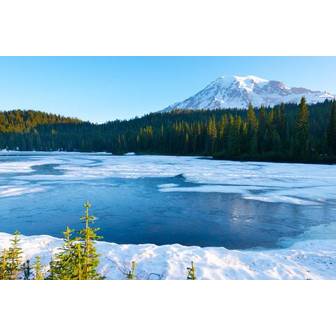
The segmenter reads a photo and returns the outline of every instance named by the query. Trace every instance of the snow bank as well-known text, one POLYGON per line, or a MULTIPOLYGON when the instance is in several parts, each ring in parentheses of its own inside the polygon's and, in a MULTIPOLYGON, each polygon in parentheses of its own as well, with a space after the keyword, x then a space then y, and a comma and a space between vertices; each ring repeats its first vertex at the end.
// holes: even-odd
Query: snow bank
MULTIPOLYGON (((198 279, 322 279, 336 279, 336 240, 324 240, 314 239, 295 243, 290 247, 282 249, 272 250, 245 251, 231 250, 220 247, 213 247, 203 248, 194 246, 188 247, 176 244, 171 245, 157 246, 152 244, 134 245, 121 245, 105 242, 97 242, 97 249, 101 255, 100 272, 105 275, 107 279, 124 279, 131 262, 136 260, 138 279, 186 279, 186 269, 194 260, 198 279)), ((50 262, 50 257, 62 244, 62 240, 50 236, 43 235, 39 236, 21 236, 21 243, 24 253, 24 258, 31 259, 40 254, 43 264, 50 262)), ((9 246, 11 235, 4 233, 0 233, 0 249, 9 246)))

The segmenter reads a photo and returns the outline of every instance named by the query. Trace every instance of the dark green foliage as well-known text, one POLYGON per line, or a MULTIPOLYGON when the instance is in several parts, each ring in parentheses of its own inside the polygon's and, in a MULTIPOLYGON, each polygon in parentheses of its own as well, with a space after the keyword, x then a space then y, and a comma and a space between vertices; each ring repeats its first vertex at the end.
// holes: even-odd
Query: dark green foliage
POLYGON ((24 262, 22 266, 23 278, 25 280, 30 280, 32 272, 31 271, 30 260, 28 260, 24 262))
POLYGON ((333 154, 331 155, 336 155, 336 101, 334 100, 332 104, 332 107, 329 122, 327 132, 327 144, 329 153, 333 154))
POLYGON ((5 127, 0 126, 0 148, 27 150, 42 150, 46 151, 57 150, 90 152, 95 151, 104 151, 116 154, 131 152, 143 154, 186 155, 208 155, 217 158, 227 159, 302 162, 336 162, 336 120, 335 103, 328 101, 308 106, 303 98, 300 104, 282 104, 273 108, 268 107, 254 108, 250 105, 247 110, 227 109, 208 111, 175 110, 169 113, 154 113, 126 121, 117 120, 99 125, 74 119, 29 111, 13 111, 0 114, 6 117, 5 127))
POLYGON ((296 123, 294 133, 294 153, 297 157, 302 158, 307 157, 309 150, 309 113, 305 98, 302 98, 299 107, 299 111, 296 119, 296 123))

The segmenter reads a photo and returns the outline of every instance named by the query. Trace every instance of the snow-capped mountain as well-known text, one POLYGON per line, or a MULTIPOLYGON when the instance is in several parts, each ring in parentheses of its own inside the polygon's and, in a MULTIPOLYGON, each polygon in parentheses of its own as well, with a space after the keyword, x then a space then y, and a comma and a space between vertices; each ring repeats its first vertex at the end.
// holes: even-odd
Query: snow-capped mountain
POLYGON ((325 101, 327 99, 335 99, 336 95, 323 91, 314 91, 309 89, 298 87, 290 87, 279 81, 273 80, 269 80, 250 75, 251 76, 226 76, 220 77, 211 83, 202 90, 186 100, 174 104, 169 106, 162 111, 166 112, 176 109, 207 109, 230 108, 246 108, 250 102, 254 107, 265 106, 273 106, 282 103, 299 103, 300 99, 304 96, 309 104, 312 104, 325 101))

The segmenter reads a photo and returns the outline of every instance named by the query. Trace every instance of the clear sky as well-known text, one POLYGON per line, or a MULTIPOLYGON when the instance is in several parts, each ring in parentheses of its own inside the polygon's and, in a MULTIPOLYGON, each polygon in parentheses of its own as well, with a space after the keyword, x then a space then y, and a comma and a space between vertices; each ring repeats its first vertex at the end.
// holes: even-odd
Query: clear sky
POLYGON ((19 109, 33 109, 70 116, 76 116, 84 120, 99 122, 117 119, 125 119, 160 110, 173 103, 187 98, 203 88, 210 82, 222 75, 251 75, 283 81, 290 86, 299 86, 336 93, 336 57, 0 57, 0 110, 19 109))

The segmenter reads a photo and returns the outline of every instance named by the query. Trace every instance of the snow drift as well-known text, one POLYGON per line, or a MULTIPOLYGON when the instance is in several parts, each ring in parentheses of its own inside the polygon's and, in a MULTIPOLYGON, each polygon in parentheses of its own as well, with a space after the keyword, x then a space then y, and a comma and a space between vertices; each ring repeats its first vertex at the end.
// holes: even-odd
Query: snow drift
MULTIPOLYGON (((152 244, 132 245, 103 242, 97 242, 97 249, 100 254, 100 261, 99 271, 108 279, 125 279, 132 260, 137 262, 137 279, 159 279, 182 280, 186 279, 186 269, 193 260, 195 262, 197 279, 223 280, 228 279, 299 279, 303 280, 322 279, 336 279, 336 240, 312 239, 295 243, 290 247, 284 249, 248 251, 229 250, 222 247, 211 247, 203 248, 194 246, 189 247, 176 244, 159 246, 152 244)), ((52 254, 57 252, 63 241, 60 239, 45 235, 39 236, 21 236, 21 244, 24 254, 24 258, 33 260, 37 255, 41 256, 42 263, 48 265, 52 254)), ((12 236, 5 233, 0 233, 0 249, 8 247, 12 236)))

